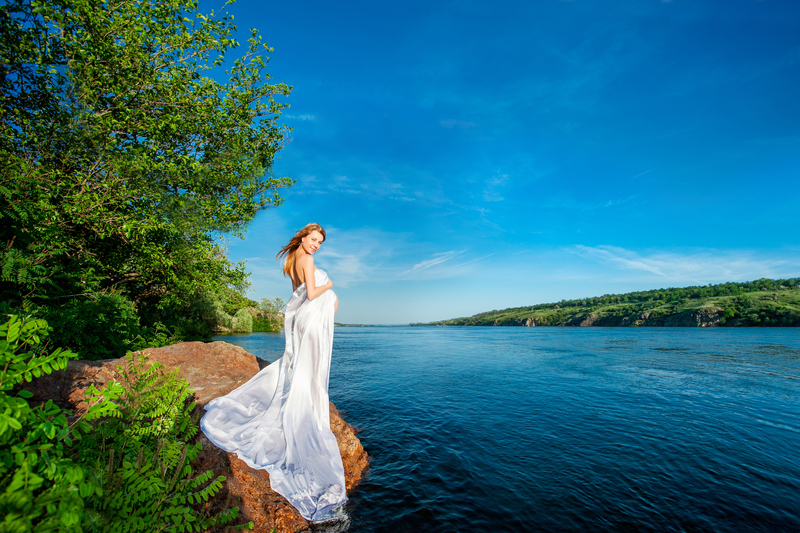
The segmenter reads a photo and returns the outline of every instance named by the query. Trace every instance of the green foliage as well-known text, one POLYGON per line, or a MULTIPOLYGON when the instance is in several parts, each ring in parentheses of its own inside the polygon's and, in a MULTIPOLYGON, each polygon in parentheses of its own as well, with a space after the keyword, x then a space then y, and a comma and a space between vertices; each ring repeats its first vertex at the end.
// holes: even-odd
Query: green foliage
POLYGON ((720 326, 800 326, 800 277, 782 280, 761 279, 749 282, 678 288, 672 288, 588 298, 480 313, 471 317, 461 318, 432 323, 436 325, 515 326, 524 325, 530 319, 540 326, 554 326, 579 325, 588 320, 592 325, 605 326, 636 325, 685 325, 681 319, 693 314, 703 313, 718 318, 720 326))
POLYGON ((283 329, 284 323, 283 311, 285 304, 282 298, 277 297, 273 299, 263 298, 258 305, 259 312, 258 316, 254 317, 253 327, 253 331, 277 332, 283 329))
MULTIPOLYGON (((187 384, 175 372, 165 373, 159 364, 148 365, 145 355, 129 355, 126 365, 121 368, 124 384, 113 382, 101 390, 92 385, 86 392, 89 407, 82 416, 70 421, 67 413, 50 401, 34 408, 27 400, 33 395, 19 386, 55 370, 64 369, 74 353, 58 349, 50 353, 41 344, 48 334, 46 321, 11 315, 7 323, 0 325, 0 489, 0 533, 40 531, 87 532, 114 532, 199 531, 234 520, 238 514, 237 507, 212 516, 205 512, 202 504, 218 493, 225 478, 221 476, 214 478, 211 472, 195 473, 191 466, 201 447, 190 442, 198 430, 187 384)), ((252 522, 235 528, 252 528, 252 522)))
POLYGON ((221 292, 219 304, 224 312, 229 315, 235 315, 237 311, 246 307, 257 308, 259 304, 255 301, 244 296, 244 292, 248 287, 241 287, 238 291, 237 289, 228 287, 221 292))
POLYGON ((273 332, 280 331, 280 329, 275 329, 274 324, 268 319, 263 316, 258 315, 253 317, 253 332, 273 332))
MULTIPOLYGON (((201 450, 200 444, 190 444, 199 429, 192 415, 195 405, 189 401, 192 392, 185 381, 178 378, 177 371, 165 373, 159 363, 149 364, 145 355, 130 354, 124 367, 120 368, 123 379, 115 411, 101 421, 84 437, 78 453, 82 463, 91 464, 104 496, 87 502, 84 523, 85 531, 124 532, 178 531, 202 531, 215 525, 229 522, 238 516, 238 509, 232 509, 211 517, 201 510, 201 502, 206 502, 222 489, 224 476, 213 477, 212 472, 194 473, 191 464, 201 450)), ((91 396, 99 393, 92 387, 86 393, 91 396)))
MULTIPOLYGON (((32 395, 18 386, 53 371, 66 368, 68 359, 76 356, 70 351, 57 349, 49 353, 40 346, 48 334, 47 323, 42 320, 25 320, 13 314, 5 324, 0 324, 0 427, 0 513, 3 517, 0 523, 0 532, 61 531, 81 531, 79 524, 85 498, 97 490, 85 469, 70 458, 69 440, 71 433, 66 414, 50 401, 38 407, 31 407, 27 400, 32 395)), ((89 411, 93 414, 108 406, 102 399, 89 411)))
POLYGON ((234 61, 225 59, 240 45, 232 38, 236 28, 228 16, 202 15, 195 0, 164 2, 153 0, 90 2, 79 0, 7 0, 0 9, 0 300, 53 319, 54 335, 90 358, 95 343, 104 356, 151 341, 161 330, 182 338, 207 338, 216 324, 216 301, 225 289, 242 286, 247 276, 242 264, 230 263, 215 236, 224 233, 240 235, 258 211, 281 204, 278 190, 292 181, 270 175, 274 157, 284 145, 288 129, 277 122, 285 105, 274 98, 289 95, 290 86, 270 83, 265 70, 270 49, 254 31, 243 55, 234 61), (102 321, 121 329, 120 345, 113 346, 112 332, 102 332, 102 321), (90 328, 85 334, 67 320, 54 320, 61 313, 90 328))
POLYGON ((147 346, 142 336, 144 332, 133 304, 124 294, 110 293, 70 300, 64 305, 56 308, 44 307, 38 310, 38 314, 44 317, 55 332, 51 338, 53 343, 60 346, 82 346, 91 347, 91 357, 96 359, 120 358, 128 351, 141 349, 147 346))
POLYGON ((249 309, 243 308, 236 312, 233 318, 232 329, 233 332, 244 333, 251 333, 253 330, 253 318, 249 309))

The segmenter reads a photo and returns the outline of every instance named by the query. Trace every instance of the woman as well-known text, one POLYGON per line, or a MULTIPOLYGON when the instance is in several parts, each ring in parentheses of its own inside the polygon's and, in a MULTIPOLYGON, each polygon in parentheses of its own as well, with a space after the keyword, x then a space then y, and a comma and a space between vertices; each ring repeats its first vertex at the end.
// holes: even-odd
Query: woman
POLYGON ((341 517, 346 499, 344 471, 336 439, 330 429, 328 387, 333 334, 333 316, 339 305, 327 273, 314 267, 313 255, 325 240, 325 231, 320 225, 311 223, 300 230, 279 253, 278 257, 286 256, 282 271, 292 279, 294 292, 286 307, 284 328, 286 345, 283 357, 266 367, 246 383, 227 395, 213 400, 206 405, 207 412, 201 420, 201 429, 213 443, 226 451, 234 452, 251 467, 269 471, 271 488, 285 497, 307 519, 313 522, 324 522, 341 517))

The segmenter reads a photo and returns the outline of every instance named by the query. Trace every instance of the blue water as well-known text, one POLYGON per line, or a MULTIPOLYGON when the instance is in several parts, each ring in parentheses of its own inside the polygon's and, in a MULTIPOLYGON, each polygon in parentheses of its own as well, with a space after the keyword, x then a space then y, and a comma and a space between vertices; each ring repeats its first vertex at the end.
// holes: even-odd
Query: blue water
MULTIPOLYGON (((459 328, 411 327, 350 328, 336 328, 329 394, 349 422, 361 430, 359 437, 372 459, 369 474, 349 502, 353 532, 687 531, 800 531, 800 329, 568 328, 459 328)), ((283 336, 273 334, 220 337, 272 362, 283 354, 283 336)))

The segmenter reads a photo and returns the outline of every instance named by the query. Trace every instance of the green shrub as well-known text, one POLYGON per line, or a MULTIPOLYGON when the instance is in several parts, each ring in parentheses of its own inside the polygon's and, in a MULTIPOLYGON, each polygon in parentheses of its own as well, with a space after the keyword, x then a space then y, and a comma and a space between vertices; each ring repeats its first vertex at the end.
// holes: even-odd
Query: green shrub
POLYGON ((251 333, 253 330, 253 318, 251 312, 246 308, 242 308, 234 314, 232 325, 232 331, 242 333, 251 333))
POLYGON ((253 319, 253 323, 252 327, 254 332, 272 332, 279 331, 283 328, 276 328, 272 321, 265 317, 261 316, 254 316, 253 319))
POLYGON ((277 297, 273 299, 263 298, 259 303, 259 308, 263 317, 259 319, 258 325, 254 324, 254 330, 261 331, 280 331, 283 327, 284 316, 283 311, 285 304, 282 298, 277 297))
POLYGON ((109 293, 97 295, 87 298, 74 299, 57 308, 38 307, 35 313, 45 319, 53 330, 51 338, 55 345, 69 347, 79 351, 85 359, 97 360, 123 357, 127 351, 136 351, 148 346, 143 334, 147 334, 141 326, 133 302, 122 294, 109 293))
MULTIPOLYGON (((35 408, 29 404, 30 392, 19 389, 22 384, 67 366, 67 360, 77 355, 59 348, 48 354, 41 344, 49 329, 45 321, 11 315, 7 323, 0 325, 0 513, 0 533, 27 533, 31 531, 96 532, 115 532, 199 531, 229 522, 238 516, 238 508, 232 508, 214 516, 202 511, 200 503, 207 501, 221 489, 224 477, 213 478, 212 472, 194 473, 190 464, 201 450, 200 445, 190 443, 198 430, 187 382, 178 378, 177 371, 166 373, 158 363, 148 366, 146 355, 130 354, 121 370, 124 384, 113 381, 101 390, 92 385, 86 392, 89 407, 83 415, 70 423, 66 412, 49 401, 35 408)), ((252 522, 235 528, 252 528, 252 522)))
POLYGON ((86 502, 84 531, 110 532, 201 531, 230 521, 238 516, 238 508, 233 508, 211 517, 200 509, 200 503, 207 501, 221 489, 225 479, 222 475, 214 478, 212 472, 195 473, 190 465, 201 450, 201 444, 190 444, 199 429, 192 415, 195 405, 188 401, 192 393, 185 380, 178 378, 177 370, 166 373, 158 362, 149 365, 144 354, 130 354, 121 370, 123 381, 116 411, 95 426, 90 434, 84 437, 78 453, 82 464, 91 464, 104 496, 86 502))
POLYGON ((216 315, 217 326, 229 329, 233 328, 234 317, 228 314, 221 308, 217 308, 216 315))
MULTIPOLYGON (((73 352, 57 349, 48 354, 41 347, 41 340, 48 335, 48 324, 43 320, 24 320, 13 314, 8 321, 0 326, 0 491, 0 513, 3 517, 0 527, 2 533, 40 531, 81 531, 80 522, 84 499, 98 490, 84 468, 71 460, 68 441, 70 430, 65 413, 50 401, 38 407, 31 407, 27 400, 33 395, 24 389, 14 393, 20 384, 57 370, 66 368, 68 359, 76 356, 73 352)), ((92 414, 105 407, 104 402, 98 402, 92 414)))
POLYGON ((157 322, 149 326, 143 326, 132 301, 122 294, 114 293, 94 295, 90 298, 73 299, 59 307, 30 306, 30 312, 48 322, 51 342, 55 345, 69 348, 79 353, 82 359, 99 360, 123 357, 128 351, 136 351, 151 347, 159 347, 178 342, 186 336, 179 324, 170 331, 163 323, 157 322))

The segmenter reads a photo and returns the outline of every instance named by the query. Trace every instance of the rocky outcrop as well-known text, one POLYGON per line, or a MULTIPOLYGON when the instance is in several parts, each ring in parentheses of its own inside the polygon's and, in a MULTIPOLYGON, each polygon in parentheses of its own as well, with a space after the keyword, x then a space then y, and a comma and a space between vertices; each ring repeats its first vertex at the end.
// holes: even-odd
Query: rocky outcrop
POLYGON ((635 327, 640 326, 644 326, 649 318, 651 314, 648 310, 628 317, 623 318, 620 324, 622 326, 635 327))
POLYGON ((663 318, 663 326, 682 327, 714 327, 719 326, 720 320, 720 309, 702 308, 663 318))
POLYGON ((655 315, 649 311, 642 312, 622 319, 620 325, 633 327, 642 326, 669 327, 715 327, 720 326, 721 310, 713 308, 701 308, 672 315, 655 315))
POLYGON ((602 325, 597 323, 600 317, 594 314, 589 314, 580 314, 572 317, 562 324, 565 326, 571 326, 586 327, 596 325, 602 325))
MULTIPOLYGON (((152 361, 161 363, 167 371, 179 368, 179 376, 186 380, 194 391, 197 404, 202 406, 212 399, 228 393, 257 373, 259 369, 257 358, 240 347, 223 342, 186 342, 164 347, 144 350, 152 361)), ((103 386, 112 380, 124 382, 121 372, 116 368, 126 362, 122 359, 97 361, 71 360, 66 370, 43 376, 32 383, 30 388, 35 400, 44 401, 49 399, 78 415, 85 411, 84 392, 92 384, 103 386)))
MULTIPOLYGON (((232 454, 219 449, 200 433, 198 439, 204 449, 192 466, 198 471, 212 470, 215 475, 224 475, 227 479, 224 490, 208 504, 219 511, 238 504, 241 520, 255 522, 255 532, 297 533, 311 531, 311 526, 285 499, 270 488, 268 475, 265 471, 252 469, 232 454)), ((248 380, 267 364, 241 348, 222 342, 187 342, 144 351, 152 361, 161 363, 168 370, 179 369, 179 375, 188 381, 195 394, 199 417, 202 406, 214 398, 226 394, 248 380)), ((92 384, 102 386, 113 380, 124 381, 116 367, 125 363, 123 359, 99 361, 70 361, 66 370, 55 372, 36 380, 27 388, 34 393, 33 402, 53 401, 77 415, 85 411, 84 392, 92 384)), ((355 429, 344 421, 335 406, 330 403, 330 426, 337 440, 345 469, 346 488, 348 493, 358 485, 368 466, 368 457, 355 433, 355 429)))
POLYGON ((519 320, 517 325, 525 327, 534 327, 540 325, 540 323, 538 319, 534 317, 530 317, 528 318, 519 320))

